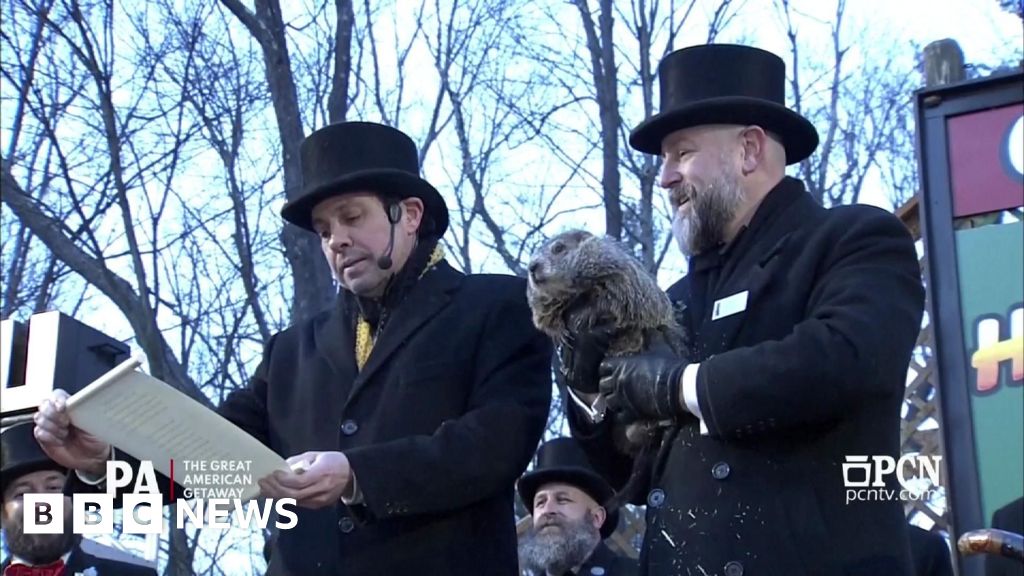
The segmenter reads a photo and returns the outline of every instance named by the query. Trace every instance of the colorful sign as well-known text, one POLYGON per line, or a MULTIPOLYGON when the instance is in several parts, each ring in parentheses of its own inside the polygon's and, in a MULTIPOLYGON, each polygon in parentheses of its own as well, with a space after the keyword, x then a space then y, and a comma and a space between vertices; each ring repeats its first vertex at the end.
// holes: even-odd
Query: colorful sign
POLYGON ((968 365, 967 384, 969 388, 983 517, 988 523, 993 511, 1022 496, 1024 489, 1024 222, 960 230, 955 232, 964 341, 968 365))
POLYGON ((949 163, 952 184, 954 217, 959 217, 999 211, 1024 205, 1024 104, 1016 104, 950 117, 947 121, 949 163))

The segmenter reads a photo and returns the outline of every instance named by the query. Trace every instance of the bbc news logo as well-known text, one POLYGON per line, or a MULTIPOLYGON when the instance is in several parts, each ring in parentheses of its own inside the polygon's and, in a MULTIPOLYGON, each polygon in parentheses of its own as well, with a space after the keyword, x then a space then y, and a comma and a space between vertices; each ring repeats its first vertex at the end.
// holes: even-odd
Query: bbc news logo
POLYGON ((886 501, 928 501, 935 497, 940 487, 939 473, 942 456, 928 456, 907 454, 897 459, 887 455, 847 455, 842 466, 847 505, 853 502, 886 501), (894 473, 900 488, 895 490, 885 479, 894 473), (931 487, 922 489, 922 484, 931 487))
MULTIPOLYGON (((252 484, 251 475, 245 474, 246 467, 243 463, 218 461, 213 463, 192 463, 185 468, 194 472, 183 480, 185 488, 184 498, 177 501, 174 523, 179 530, 187 527, 225 529, 234 527, 267 529, 276 512, 275 528, 285 530, 297 526, 296 502, 294 498, 247 500, 240 499, 246 487, 252 484)), ((119 496, 122 512, 122 533, 127 534, 164 534, 168 532, 163 513, 163 495, 159 492, 155 470, 151 461, 141 461, 137 477, 128 463, 109 460, 106 467, 106 493, 74 494, 72 498, 72 531, 76 534, 114 534, 115 496, 119 496), (130 487, 132 492, 117 492, 130 487)), ((38 493, 23 495, 24 529, 25 534, 60 534, 64 532, 65 510, 65 495, 58 493, 38 493)))

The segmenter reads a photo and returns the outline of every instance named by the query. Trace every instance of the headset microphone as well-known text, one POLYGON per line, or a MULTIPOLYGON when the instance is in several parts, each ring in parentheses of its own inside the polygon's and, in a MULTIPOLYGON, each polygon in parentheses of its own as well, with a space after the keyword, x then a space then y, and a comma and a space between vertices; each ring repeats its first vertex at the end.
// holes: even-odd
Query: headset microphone
POLYGON ((394 239, 395 227, 401 216, 401 207, 398 203, 393 203, 388 206, 388 218, 390 226, 389 235, 389 241, 388 246, 384 254, 377 259, 377 266, 382 270, 389 270, 393 265, 392 255, 394 246, 394 239))

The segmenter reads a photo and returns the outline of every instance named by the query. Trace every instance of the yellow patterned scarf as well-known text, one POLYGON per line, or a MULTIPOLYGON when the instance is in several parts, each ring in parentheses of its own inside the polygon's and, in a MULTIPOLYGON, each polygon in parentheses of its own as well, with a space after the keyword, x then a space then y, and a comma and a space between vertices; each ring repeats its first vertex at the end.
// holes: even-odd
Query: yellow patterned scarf
MULTIPOLYGON (((368 321, 360 314, 357 320, 355 335, 355 356, 358 368, 362 370, 366 363, 371 353, 374 344, 374 340, 371 327, 368 321)), ((428 262, 420 276, 420 278, 437 265, 445 256, 443 248, 438 244, 433 250, 429 258, 428 262)))

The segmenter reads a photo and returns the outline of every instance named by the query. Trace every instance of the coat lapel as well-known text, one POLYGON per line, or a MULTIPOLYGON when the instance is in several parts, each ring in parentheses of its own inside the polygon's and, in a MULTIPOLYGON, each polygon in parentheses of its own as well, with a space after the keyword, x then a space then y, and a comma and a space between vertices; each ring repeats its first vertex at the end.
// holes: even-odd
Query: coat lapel
POLYGON ((817 207, 798 180, 785 178, 765 199, 725 264, 717 287, 708 294, 707 308, 712 312, 707 314, 699 332, 699 345, 702 358, 731 349, 746 320, 772 282, 783 272, 778 256, 786 249, 794 231, 808 216, 807 212, 817 207))
POLYGON ((451 301, 451 294, 461 283, 463 275, 452 268, 443 260, 434 270, 427 273, 415 285, 394 311, 375 344, 364 368, 357 375, 348 399, 349 404, 372 377, 421 326, 433 317, 451 301))
POLYGON ((784 246, 789 235, 783 237, 774 250, 764 258, 749 267, 736 269, 729 279, 711 296, 712 300, 708 305, 711 313, 704 323, 700 332, 700 341, 705 357, 732 348, 735 340, 751 310, 758 305, 761 296, 777 274, 779 268, 768 265, 775 261, 773 255, 778 253, 784 246))
POLYGON ((582 565, 578 573, 581 576, 590 576, 593 574, 609 574, 615 559, 615 555, 606 545, 602 540, 598 545, 587 560, 582 565), (596 572, 593 568, 600 568, 596 572))
POLYGON ((323 322, 314 330, 315 346, 336 374, 339 382, 351 383, 356 376, 357 370, 354 354, 354 336, 350 317, 346 313, 344 299, 339 298, 339 302, 323 322))

